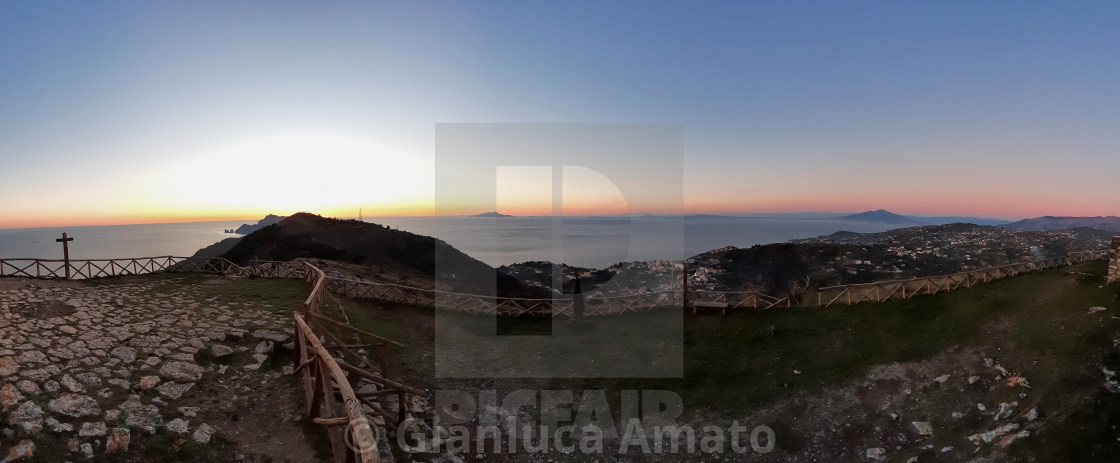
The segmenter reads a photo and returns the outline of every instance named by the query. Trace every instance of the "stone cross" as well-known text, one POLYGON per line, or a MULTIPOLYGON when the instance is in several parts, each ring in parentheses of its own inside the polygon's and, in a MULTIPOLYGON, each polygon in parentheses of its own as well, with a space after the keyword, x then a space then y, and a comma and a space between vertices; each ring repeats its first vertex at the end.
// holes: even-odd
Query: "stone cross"
POLYGON ((56 242, 61 242, 63 245, 64 252, 65 274, 66 278, 70 280, 70 265, 68 253, 68 242, 75 239, 72 237, 67 237, 67 234, 64 232, 61 239, 56 239, 56 242))

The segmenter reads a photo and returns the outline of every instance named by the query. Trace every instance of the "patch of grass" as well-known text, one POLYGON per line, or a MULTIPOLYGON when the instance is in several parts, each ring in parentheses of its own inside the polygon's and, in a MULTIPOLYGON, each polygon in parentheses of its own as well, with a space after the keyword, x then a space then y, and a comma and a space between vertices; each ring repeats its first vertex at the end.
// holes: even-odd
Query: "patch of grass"
MULTIPOLYGON (((1108 349, 1108 335, 1117 325, 1105 316, 1087 316, 1084 311, 1095 305, 1116 306, 1117 290, 1112 287, 1100 288, 1101 279, 1068 274, 1065 268, 1030 274, 947 293, 885 303, 861 303, 850 307, 774 309, 767 311, 742 311, 726 316, 684 316, 684 376, 678 379, 550 380, 547 387, 582 389, 664 389, 678 392, 685 399, 687 408, 713 409, 735 414, 781 397, 843 383, 861 375, 874 365, 921 360, 958 345, 989 346, 1001 361, 1021 366, 1037 392, 1058 395, 1068 381, 1108 349)), ((408 343, 409 381, 434 382, 434 343, 430 309, 416 309, 369 301, 345 300, 351 322, 362 329, 408 343)), ((667 309, 636 316, 593 318, 591 329, 611 331, 625 337, 637 323, 651 325, 672 324, 680 309, 667 309)), ((463 315, 463 328, 484 330, 493 325, 490 318, 463 315)), ((1074 266, 1073 271, 1095 274, 1104 273, 1103 261, 1074 266)), ((531 322, 520 322, 510 327, 538 330, 531 322)), ((478 383, 485 388, 503 382, 488 380, 478 383)))
MULTIPOLYGON (((886 303, 865 303, 849 307, 742 310, 725 317, 715 315, 683 316, 684 330, 680 345, 673 344, 671 330, 683 321, 679 307, 656 310, 644 314, 591 319, 579 329, 610 332, 619 340, 612 362, 621 365, 655 360, 635 357, 623 347, 629 342, 651 342, 635 335, 635 326, 671 328, 660 341, 666 351, 683 350, 685 368, 682 378, 656 379, 436 379, 434 310, 367 300, 330 299, 325 310, 334 312, 341 303, 354 327, 407 344, 407 348, 390 348, 390 376, 416 386, 433 389, 498 389, 500 395, 514 389, 604 389, 611 403, 617 403, 622 389, 662 389, 677 392, 685 401, 685 409, 735 419, 749 414, 757 407, 797 395, 808 395, 856 380, 875 365, 925 360, 960 346, 978 349, 1031 380, 1031 402, 1020 407, 1046 409, 1048 427, 1038 431, 1038 438, 1014 444, 1011 450, 1054 459, 1073 449, 1087 461, 1113 457, 1117 434, 1120 403, 1099 391, 1102 381, 1098 365, 1120 366, 1120 359, 1109 360, 1113 337, 1120 332, 1120 325, 1113 317, 1120 308, 1117 287, 1101 287, 1103 280, 1068 272, 1103 274, 1106 263, 1098 262, 1030 274, 947 293, 886 303), (1088 307, 1107 306, 1107 312, 1087 316, 1088 307)), ((461 336, 492 335, 495 326, 493 318, 451 314, 461 336)), ((505 325, 503 335, 539 334, 551 321, 519 320, 505 325)), ((780 447, 795 453, 804 444, 783 429, 780 447)), ((992 400, 1019 400, 1015 389, 999 388, 992 400)), ((524 352, 516 361, 536 362, 532 352, 524 352)), ((852 442, 872 429, 852 430, 852 442)), ((570 322, 558 320, 550 328, 564 330, 570 322)), ((570 355, 580 355, 578 338, 570 355)), ((493 355, 483 350, 459 355, 493 355)))
POLYGON ((254 301, 259 304, 267 304, 276 313, 285 315, 301 310, 302 304, 310 294, 311 288, 306 282, 296 279, 268 278, 222 278, 224 279, 207 281, 206 293, 212 297, 218 297, 219 301, 231 302, 254 301))

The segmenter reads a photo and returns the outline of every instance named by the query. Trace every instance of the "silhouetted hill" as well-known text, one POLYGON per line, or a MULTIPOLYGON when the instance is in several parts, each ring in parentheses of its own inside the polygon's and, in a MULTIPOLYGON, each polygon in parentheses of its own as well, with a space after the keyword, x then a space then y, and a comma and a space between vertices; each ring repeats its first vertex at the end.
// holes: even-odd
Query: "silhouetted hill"
POLYGON ((881 209, 874 211, 869 211, 845 216, 835 217, 836 220, 854 221, 876 223, 901 224, 922 224, 922 222, 881 209))
POLYGON ((233 237, 231 238, 227 238, 201 249, 192 255, 192 257, 219 257, 221 256, 233 248, 242 238, 240 237, 233 237))
POLYGON ((260 229, 273 224, 278 223, 287 217, 284 217, 271 214, 267 214, 263 219, 252 225, 248 224, 243 224, 235 230, 226 230, 227 233, 246 235, 250 234, 260 229))
POLYGON ((494 211, 490 212, 486 212, 472 215, 469 217, 514 217, 511 215, 504 214, 494 211))
POLYGON ((529 290, 512 278, 454 248, 441 240, 389 228, 381 225, 351 220, 331 219, 301 212, 276 224, 265 227, 243 238, 223 256, 240 265, 246 264, 253 259, 288 261, 300 258, 315 258, 367 265, 375 265, 434 280, 438 270, 443 289, 483 294, 492 293, 496 286, 499 295, 511 297, 533 295, 540 296, 537 291, 529 290))
POLYGON ((1036 218, 1022 220, 1002 225, 1002 227, 1019 231, 1033 231, 1056 230, 1079 228, 1089 228, 1114 232, 1120 232, 1120 217, 1113 216, 1101 217, 1063 217, 1045 216, 1036 218))
POLYGON ((834 241, 841 241, 850 239, 863 235, 860 233, 848 231, 839 231, 827 236, 827 238, 834 241))

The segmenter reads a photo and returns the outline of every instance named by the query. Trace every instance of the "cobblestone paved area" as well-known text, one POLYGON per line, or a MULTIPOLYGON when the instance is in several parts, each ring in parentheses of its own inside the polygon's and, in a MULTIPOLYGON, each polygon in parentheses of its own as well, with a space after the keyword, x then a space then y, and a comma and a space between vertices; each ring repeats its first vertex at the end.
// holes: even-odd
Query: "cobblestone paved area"
POLYGON ((94 457, 111 461, 160 461, 153 452, 188 461, 317 461, 297 416, 301 392, 291 378, 281 374, 291 370, 285 346, 290 340, 291 318, 282 311, 250 298, 239 301, 214 296, 216 285, 254 284, 246 280, 231 283, 229 279, 189 277, 178 280, 166 277, 136 277, 109 284, 2 279, 0 287, 0 462, 31 458, 42 461, 45 455, 76 461, 94 457))

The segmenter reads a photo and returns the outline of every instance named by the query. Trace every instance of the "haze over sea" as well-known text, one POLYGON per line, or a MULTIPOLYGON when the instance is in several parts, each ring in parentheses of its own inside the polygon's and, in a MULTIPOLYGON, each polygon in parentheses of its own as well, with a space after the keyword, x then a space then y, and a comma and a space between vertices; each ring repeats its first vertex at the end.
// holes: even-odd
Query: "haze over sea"
MULTIPOLYGON (((824 219, 703 216, 699 217, 570 217, 555 220, 551 217, 516 217, 494 218, 460 217, 380 217, 365 220, 423 235, 433 236, 486 263, 495 266, 535 260, 561 261, 571 265, 600 268, 624 261, 683 258, 725 246, 745 247, 829 234, 837 231, 874 232, 895 228, 900 225, 824 219)), ((55 241, 64 231, 76 239, 70 243, 71 259, 94 259, 160 256, 190 256, 199 249, 232 236, 222 231, 254 220, 232 221, 15 229, 0 230, 0 258, 35 258, 54 259, 62 257, 61 245, 55 241)))

